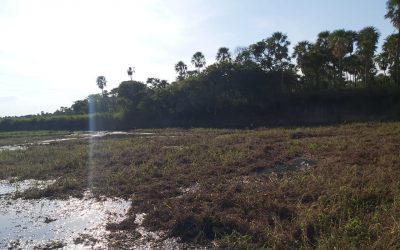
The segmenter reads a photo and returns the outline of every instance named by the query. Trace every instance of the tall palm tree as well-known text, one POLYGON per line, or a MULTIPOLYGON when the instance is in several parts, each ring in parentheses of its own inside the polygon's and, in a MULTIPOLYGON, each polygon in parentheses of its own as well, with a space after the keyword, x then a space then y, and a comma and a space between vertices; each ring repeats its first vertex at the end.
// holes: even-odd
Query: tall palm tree
POLYGON ((105 77, 103 76, 98 76, 96 80, 97 86, 101 89, 102 93, 103 95, 104 93, 104 91, 103 91, 106 86, 107 82, 105 77))
POLYGON ((196 52, 193 56, 191 60, 191 63, 196 67, 198 72, 200 72, 201 68, 203 68, 206 64, 205 56, 201 53, 203 52, 196 52))
POLYGON ((266 44, 266 47, 268 51, 268 53, 272 59, 272 68, 273 70, 284 71, 288 65, 290 61, 289 52, 290 41, 288 39, 287 35, 282 33, 283 32, 274 32, 271 37, 268 38, 264 40, 266 44))
POLYGON ((131 80, 132 82, 132 76, 134 72, 135 74, 135 67, 129 67, 127 71, 127 73, 131 80))
POLYGON ((221 63, 224 62, 231 62, 232 58, 231 60, 231 53, 229 52, 229 48, 225 47, 221 47, 220 49, 219 47, 216 57, 217 62, 221 63))
POLYGON ((395 84, 397 84, 396 80, 397 80, 397 63, 396 59, 398 54, 397 53, 397 45, 400 39, 399 38, 400 36, 397 34, 394 34, 390 35, 386 38, 382 47, 382 53, 384 53, 387 59, 388 67, 391 78, 392 79, 394 80, 395 84))
MULTIPOLYGON (((300 41, 295 47, 294 45, 292 57, 296 59, 297 63, 297 67, 301 70, 301 72, 304 76, 308 84, 311 84, 311 80, 316 79, 316 65, 312 63, 315 61, 314 44, 313 44, 308 41, 300 41)), ((315 82, 314 85, 316 85, 315 82)))
POLYGON ((311 51, 313 47, 313 44, 308 41, 301 41, 292 49, 294 50, 292 58, 296 58, 297 62, 297 64, 300 68, 304 68, 303 67, 306 62, 306 57, 311 51))
POLYGON ((330 34, 328 38, 328 44, 333 56, 338 60, 338 67, 339 79, 342 80, 343 74, 343 60, 346 54, 354 52, 353 51, 353 45, 355 38, 355 33, 351 31, 346 31, 342 29, 338 30, 336 30, 331 33, 330 34))
POLYGON ((379 33, 375 27, 370 26, 363 29, 358 33, 357 40, 357 56, 359 57, 363 70, 362 78, 363 78, 365 86, 368 86, 371 76, 372 72, 375 67, 374 62, 374 57, 379 37, 379 33))
POLYGON ((175 70, 178 74, 177 80, 181 80, 185 79, 187 72, 187 66, 183 61, 179 61, 175 66, 175 70))
POLYGON ((383 51, 375 57, 375 61, 377 64, 380 70, 382 70, 385 78, 385 82, 384 80, 385 86, 387 82, 387 76, 386 72, 389 66, 389 59, 388 61, 389 55, 388 56, 387 52, 383 51))
MULTIPOLYGON (((385 16, 385 18, 390 19, 393 25, 398 30, 398 34, 400 37, 400 0, 388 0, 386 4, 387 6, 387 12, 385 16)), ((399 66, 400 46, 400 39, 398 39, 397 42, 396 47, 395 68, 395 77, 397 85, 400 87, 399 66)))

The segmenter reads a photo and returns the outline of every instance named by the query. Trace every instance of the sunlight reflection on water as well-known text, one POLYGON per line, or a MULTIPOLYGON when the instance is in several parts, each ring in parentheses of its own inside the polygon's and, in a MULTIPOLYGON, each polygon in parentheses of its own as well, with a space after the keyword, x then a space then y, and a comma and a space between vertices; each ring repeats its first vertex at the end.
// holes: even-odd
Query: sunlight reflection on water
POLYGON ((99 200, 94 199, 89 192, 86 192, 83 199, 72 198, 65 200, 54 200, 44 199, 34 200, 12 199, 9 196, 16 191, 22 191, 32 186, 33 180, 22 182, 18 184, 11 184, 4 181, 0 181, 0 249, 6 249, 10 246, 10 242, 18 246, 15 248, 31 249, 37 246, 47 244, 50 242, 61 241, 69 248, 79 248, 79 244, 74 243, 74 240, 86 235, 86 240, 81 243, 82 248, 85 244, 92 248, 101 247, 105 248, 107 243, 107 237, 108 231, 104 228, 108 222, 116 223, 124 219, 130 206, 130 202, 120 199, 103 198, 99 200))

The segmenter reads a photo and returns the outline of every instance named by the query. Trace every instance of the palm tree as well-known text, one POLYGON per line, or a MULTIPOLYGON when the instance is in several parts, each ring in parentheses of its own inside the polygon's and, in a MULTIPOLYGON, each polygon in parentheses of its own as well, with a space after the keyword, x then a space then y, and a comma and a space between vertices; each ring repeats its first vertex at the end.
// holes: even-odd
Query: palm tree
MULTIPOLYGON (((400 0, 388 0, 386 4, 387 6, 387 12, 385 16, 385 18, 390 19, 394 27, 398 29, 398 34, 400 37, 400 0)), ((397 85, 400 87, 399 66, 400 46, 400 39, 397 40, 396 48, 395 65, 394 64, 395 70, 395 77, 397 85)))
POLYGON ((396 80, 397 74, 397 61, 396 59, 398 54, 397 53, 397 45, 400 39, 399 38, 400 36, 397 34, 392 34, 387 37, 382 47, 382 53, 384 53, 387 59, 388 67, 391 79, 393 79, 396 84, 397 84, 396 80))
POLYGON ((103 76, 98 76, 96 80, 97 86, 101 89, 102 93, 103 94, 104 94, 103 90, 106 86, 107 82, 105 77, 103 76))
POLYGON ((129 78, 130 76, 131 82, 132 80, 132 76, 134 72, 135 74, 135 68, 133 67, 129 67, 127 71, 129 78))
POLYGON ((198 72, 200 72, 201 68, 202 68, 206 65, 206 61, 204 55, 200 52, 196 52, 193 56, 191 60, 191 63, 196 67, 198 72))
POLYGON ((272 69, 273 63, 273 59, 268 49, 267 50, 266 42, 263 40, 251 45, 250 45, 249 49, 250 53, 250 57, 254 58, 254 60, 260 67, 262 69, 265 71, 268 71, 272 69))
POLYGON ((350 55, 353 51, 353 45, 355 38, 355 33, 351 31, 346 31, 342 29, 331 32, 328 38, 328 44, 333 56, 338 60, 338 67, 339 79, 342 80, 343 74, 343 60, 346 54, 350 53, 350 55))
MULTIPOLYGON (((316 79, 316 74, 315 74, 314 78, 312 74, 316 72, 315 67, 313 63, 315 55, 314 50, 314 45, 308 41, 301 41, 292 49, 294 50, 292 56, 294 58, 296 58, 297 64, 297 66, 301 71, 308 83, 311 84, 307 81, 311 81, 312 79, 316 79)), ((314 85, 316 85, 315 82, 314 85)))
POLYGON ((248 47, 238 47, 235 52, 236 56, 235 59, 235 63, 237 63, 243 65, 253 63, 255 62, 252 60, 252 56, 251 51, 248 47))
POLYGON ((175 66, 175 70, 178 74, 177 80, 181 80, 185 79, 187 72, 187 66, 183 61, 179 61, 175 66))
POLYGON ((388 61, 389 55, 388 56, 387 52, 383 51, 375 57, 375 61, 377 64, 380 70, 382 70, 385 78, 385 84, 386 86, 386 81, 387 77, 386 72, 389 66, 389 59, 388 61))
POLYGON ((218 63, 226 62, 230 62, 232 61, 231 57, 231 53, 229 52, 229 48, 225 47, 221 47, 220 49, 219 47, 216 57, 216 59, 218 63))
POLYGON ((282 71, 286 70, 290 63, 289 50, 290 42, 288 39, 287 35, 282 33, 283 32, 276 32, 272 34, 273 35, 265 40, 264 39, 268 53, 272 59, 272 69, 275 70, 282 71))
POLYGON ((363 70, 362 78, 363 78, 365 86, 368 86, 369 82, 368 81, 371 77, 372 72, 375 67, 374 64, 374 57, 379 37, 379 33, 376 28, 371 26, 363 29, 358 33, 357 40, 357 56, 359 57, 363 70))
POLYGON ((294 50, 293 55, 292 57, 297 59, 297 63, 300 68, 303 68, 306 62, 306 58, 307 54, 311 53, 311 51, 313 48, 313 44, 312 44, 308 41, 301 41, 292 49, 294 50))

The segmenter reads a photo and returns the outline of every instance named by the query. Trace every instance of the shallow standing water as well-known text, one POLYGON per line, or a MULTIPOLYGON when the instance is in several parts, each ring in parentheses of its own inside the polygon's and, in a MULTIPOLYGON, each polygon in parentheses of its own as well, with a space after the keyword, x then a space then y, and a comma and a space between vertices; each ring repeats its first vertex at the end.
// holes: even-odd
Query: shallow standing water
POLYGON ((34 200, 12 199, 10 196, 16 191, 21 191, 33 186, 43 185, 45 183, 29 180, 19 183, 10 183, 6 181, 0 181, 0 249, 15 248, 32 249, 36 247, 43 248, 51 246, 63 247, 67 249, 86 248, 106 248, 107 244, 107 236, 109 233, 105 228, 108 222, 118 222, 124 219, 131 202, 120 199, 103 198, 102 200, 97 200, 91 197, 89 192, 86 192, 83 199, 71 198, 67 200, 54 200, 44 199, 34 200))
POLYGON ((53 143, 57 143, 74 140, 81 140, 95 138, 99 138, 109 136, 133 135, 140 136, 151 136, 155 135, 154 133, 142 132, 134 132, 114 131, 98 131, 94 132, 78 132, 67 135, 60 138, 51 139, 33 142, 21 144, 11 145, 0 146, 0 151, 10 151, 25 150, 31 146, 38 145, 48 145, 53 143))
MULTIPOLYGON (((15 181, 0 180, 0 249, 106 249, 110 248, 137 249, 178 249, 189 248, 186 244, 178 243, 178 239, 165 237, 164 233, 147 231, 141 224, 146 214, 137 215, 135 223, 138 227, 132 232, 126 232, 120 231, 112 233, 106 230, 106 226, 109 222, 118 223, 127 217, 127 212, 130 206, 130 202, 122 199, 104 197, 99 200, 92 197, 90 192, 86 192, 83 199, 71 198, 67 200, 48 199, 28 200, 11 198, 17 192, 21 192, 30 188, 45 188, 56 180, 46 181, 31 180, 15 181)), ((118 135, 154 136, 154 133, 130 133, 129 132, 115 132, 74 133, 61 138, 32 142, 18 145, 0 146, 0 151, 6 151, 25 150, 32 146, 39 145, 48 145, 54 143, 62 143, 66 141, 118 135)))

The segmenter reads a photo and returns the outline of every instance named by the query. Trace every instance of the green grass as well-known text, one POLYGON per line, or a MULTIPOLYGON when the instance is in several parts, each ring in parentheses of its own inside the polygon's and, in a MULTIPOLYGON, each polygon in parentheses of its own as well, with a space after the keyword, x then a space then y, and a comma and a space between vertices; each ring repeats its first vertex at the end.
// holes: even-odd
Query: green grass
MULTIPOLYGON (((134 135, 106 137, 93 140, 92 162, 89 162, 89 140, 80 140, 29 147, 26 151, 0 152, 0 180, 14 177, 23 178, 51 179, 58 178, 56 183, 44 191, 32 190, 24 194, 26 198, 79 196, 89 187, 88 178, 93 181, 93 192, 98 195, 122 196, 133 200, 132 211, 148 213, 144 224, 150 229, 165 230, 172 236, 180 236, 184 241, 201 244, 208 244, 212 241, 221 248, 242 249, 266 248, 279 249, 295 248, 340 249, 379 248, 388 249, 400 247, 400 123, 359 123, 338 126, 273 129, 239 130, 200 129, 184 130, 175 129, 151 130, 156 134, 151 136, 134 135), (311 167, 306 170, 286 168, 282 171, 269 171, 270 169, 279 170, 281 166, 290 166, 302 161, 311 162, 311 167)), ((24 137, 37 139, 52 136, 44 132, 35 135, 19 133, 0 134, 1 143, 17 141, 24 137)), ((125 223, 129 225, 134 219, 133 215, 125 223)))

